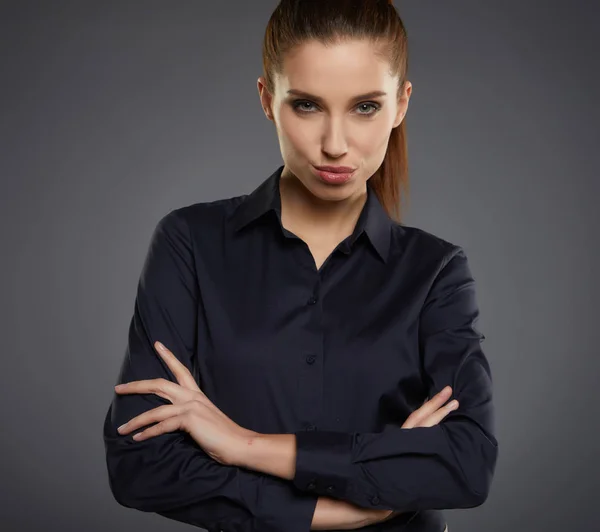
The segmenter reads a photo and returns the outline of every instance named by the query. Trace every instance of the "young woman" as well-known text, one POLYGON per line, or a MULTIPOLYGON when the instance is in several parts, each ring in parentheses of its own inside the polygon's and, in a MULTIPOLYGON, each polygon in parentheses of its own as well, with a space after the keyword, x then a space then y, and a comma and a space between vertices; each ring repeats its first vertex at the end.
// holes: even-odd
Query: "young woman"
POLYGON ((118 387, 105 419, 104 432, 110 487, 119 504, 215 531, 276 532, 361 529, 374 531, 441 532, 448 529, 442 509, 478 507, 488 498, 498 451, 494 433, 491 373, 475 323, 479 315, 473 277, 462 247, 400 221, 399 204, 408 185, 405 118, 413 86, 407 79, 407 43, 405 29, 394 7, 385 0, 281 0, 268 23, 263 46, 264 71, 257 84, 264 113, 275 126, 284 163, 250 194, 180 207, 164 216, 156 225, 141 275, 118 387))

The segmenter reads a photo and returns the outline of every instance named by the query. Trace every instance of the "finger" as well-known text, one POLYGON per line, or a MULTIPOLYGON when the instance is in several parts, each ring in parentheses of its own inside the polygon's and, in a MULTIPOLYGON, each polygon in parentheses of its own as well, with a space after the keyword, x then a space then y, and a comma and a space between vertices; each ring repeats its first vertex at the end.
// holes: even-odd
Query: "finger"
POLYGON ((430 427, 436 425, 440 422, 451 412, 458 408, 458 400, 453 400, 439 409, 435 412, 420 422, 417 426, 424 427, 430 427))
POLYGON ((177 384, 162 378, 134 381, 115 386, 115 391, 120 394, 129 394, 152 393, 170 401, 172 403, 181 403, 189 401, 191 399, 189 390, 177 384))
POLYGON ((407 420, 413 426, 408 426, 404 428, 411 428, 420 421, 432 414, 444 404, 451 395, 453 389, 449 386, 444 388, 411 414, 407 420))
POLYGON ((133 438, 137 441, 142 441, 162 434, 176 431, 182 429, 182 416, 178 415, 177 416, 171 417, 141 432, 134 435, 133 438))
POLYGON ((181 405, 164 405, 145 412, 133 418, 126 423, 117 428, 118 432, 123 435, 130 433, 138 429, 157 422, 161 422, 180 413, 182 409, 181 405))
POLYGON ((158 341, 153 344, 157 351, 165 361, 175 376, 178 383, 186 388, 198 391, 200 390, 193 376, 185 365, 168 349, 160 342, 158 341))

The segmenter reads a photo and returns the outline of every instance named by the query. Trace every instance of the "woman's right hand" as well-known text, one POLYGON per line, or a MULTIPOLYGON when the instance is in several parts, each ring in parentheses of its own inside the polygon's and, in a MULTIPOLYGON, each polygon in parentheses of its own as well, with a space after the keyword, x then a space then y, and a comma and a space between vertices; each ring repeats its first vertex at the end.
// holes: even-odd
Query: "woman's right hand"
MULTIPOLYGON (((458 401, 454 400, 445 404, 452 394, 451 386, 447 386, 432 398, 428 400, 421 406, 417 410, 413 411, 402 425, 401 428, 429 427, 436 425, 450 412, 458 408, 458 401)), ((385 521, 390 519, 403 512, 390 510, 367 510, 370 514, 368 524, 385 521)))

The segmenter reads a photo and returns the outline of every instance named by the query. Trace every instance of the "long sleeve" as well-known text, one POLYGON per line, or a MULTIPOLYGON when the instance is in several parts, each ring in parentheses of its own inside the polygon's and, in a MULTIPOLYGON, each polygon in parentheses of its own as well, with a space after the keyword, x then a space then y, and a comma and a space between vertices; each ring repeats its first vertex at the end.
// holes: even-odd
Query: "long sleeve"
POLYGON ((448 385, 452 386, 454 398, 458 399, 460 408, 448 414, 438 425, 430 427, 402 428, 398 425, 389 425, 380 433, 347 433, 327 431, 296 432, 297 452, 294 486, 309 492, 337 497, 364 507, 404 510, 467 508, 481 505, 488 496, 497 460, 498 446, 494 433, 494 415, 490 366, 480 346, 485 337, 474 327, 479 314, 475 291, 475 283, 463 249, 455 245, 432 283, 420 314, 419 327, 419 356, 431 397, 448 385))
MULTIPOLYGON (((105 418, 103 432, 110 489, 117 502, 123 506, 153 513, 213 531, 309 531, 318 496, 304 493, 285 480, 236 467, 226 466, 215 461, 184 431, 163 434, 138 443, 132 439, 133 434, 122 436, 117 431, 117 427, 145 411, 170 403, 156 394, 139 394, 119 395, 115 393, 105 418)), ((159 378, 178 382, 152 346, 159 339, 194 373, 199 289, 195 271, 194 250, 189 227, 183 215, 176 210, 163 217, 154 230, 139 281, 125 355, 118 379, 119 383, 159 378)))

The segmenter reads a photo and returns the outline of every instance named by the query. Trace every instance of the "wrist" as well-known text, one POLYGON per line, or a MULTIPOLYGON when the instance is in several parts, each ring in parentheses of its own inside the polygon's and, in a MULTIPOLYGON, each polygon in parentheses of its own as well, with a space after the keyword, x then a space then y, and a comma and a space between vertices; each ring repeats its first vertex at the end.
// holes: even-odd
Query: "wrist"
POLYGON ((376 522, 377 520, 373 511, 368 509, 362 508, 347 501, 321 496, 318 499, 310 530, 355 530, 376 522))
POLYGON ((233 466, 249 468, 252 460, 249 456, 249 454, 256 439, 263 435, 262 434, 242 427, 234 443, 234 450, 229 465, 233 466))
POLYGON ((385 509, 386 510, 370 510, 369 519, 369 524, 377 523, 381 522, 386 521, 393 518, 398 514, 403 513, 398 511, 385 509))
POLYGON ((267 474, 288 480, 293 480, 295 473, 296 451, 296 440, 294 434, 268 434, 256 433, 252 436, 244 438, 243 445, 239 447, 236 460, 238 466, 248 469, 267 474))

